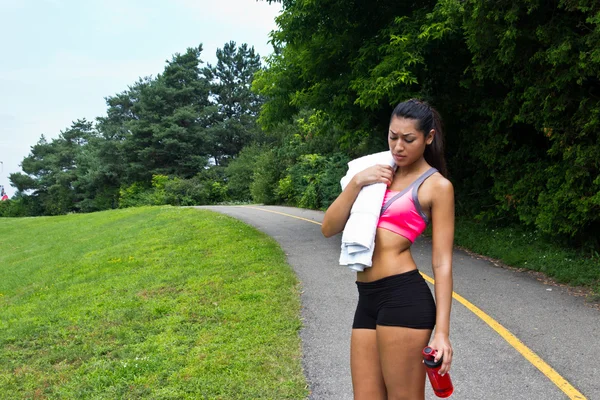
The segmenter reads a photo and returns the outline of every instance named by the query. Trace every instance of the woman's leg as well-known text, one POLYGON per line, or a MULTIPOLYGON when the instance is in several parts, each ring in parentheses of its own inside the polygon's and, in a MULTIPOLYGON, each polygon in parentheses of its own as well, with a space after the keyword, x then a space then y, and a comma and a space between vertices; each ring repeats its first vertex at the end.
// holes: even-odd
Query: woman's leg
POLYGON ((387 391, 387 400, 424 400, 424 392, 426 371, 422 361, 422 349, 428 344, 432 330, 425 329, 416 329, 401 327, 378 325, 376 331, 376 339, 382 373, 387 391))
POLYGON ((375 329, 353 329, 351 339, 351 366, 352 380, 355 400, 387 400, 386 388, 383 379, 379 355, 377 341, 377 333, 375 329))

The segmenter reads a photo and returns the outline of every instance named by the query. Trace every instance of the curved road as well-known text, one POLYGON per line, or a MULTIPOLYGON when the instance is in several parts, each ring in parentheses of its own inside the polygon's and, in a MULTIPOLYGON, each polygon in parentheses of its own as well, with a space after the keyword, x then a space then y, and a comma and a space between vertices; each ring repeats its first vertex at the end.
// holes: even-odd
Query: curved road
MULTIPOLYGON (((586 304, 582 298, 571 295, 566 288, 542 284, 530 274, 498 267, 488 261, 476 258, 462 251, 454 250, 454 296, 451 321, 451 339, 455 353, 451 376, 456 390, 451 398, 458 400, 505 400, 600 399, 600 363, 596 360, 600 354, 600 311, 586 304)), ((226 214, 252 225, 277 240, 285 252, 302 285, 302 317, 304 326, 300 334, 303 348, 303 366, 311 392, 310 399, 353 399, 349 366, 349 343, 353 314, 357 299, 354 273, 338 264, 341 234, 327 240, 321 235, 320 228, 323 212, 286 207, 264 206, 212 206, 203 208, 226 214)), ((412 248, 413 255, 423 274, 432 278, 430 242, 425 238, 416 240, 412 248)), ((437 399, 427 383, 426 399, 437 399)))

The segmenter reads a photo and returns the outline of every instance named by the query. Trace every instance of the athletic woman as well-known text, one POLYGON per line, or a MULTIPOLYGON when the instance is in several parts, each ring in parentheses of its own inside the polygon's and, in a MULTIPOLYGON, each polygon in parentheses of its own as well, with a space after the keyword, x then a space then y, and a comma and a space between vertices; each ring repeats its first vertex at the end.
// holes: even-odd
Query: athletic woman
POLYGON ((437 350, 436 362, 443 355, 443 363, 439 373, 444 374, 450 370, 453 352, 449 339, 451 296, 453 288, 452 271, 452 251, 454 235, 454 193, 452 184, 445 177, 446 173, 441 122, 438 112, 425 102, 412 99, 397 105, 392 114, 388 132, 389 149, 395 159, 396 169, 386 165, 372 166, 356 174, 325 214, 322 226, 324 236, 329 237, 342 231, 349 217, 352 206, 362 187, 375 183, 384 183, 388 186, 376 232, 372 266, 357 274, 358 304, 354 319, 351 340, 351 369, 355 400, 400 399, 424 399, 426 373, 422 360, 422 349, 428 345, 437 350), (416 237, 420 235, 428 223, 432 223, 432 264, 435 281, 435 301, 412 256, 410 248, 416 237), (435 325, 435 335, 430 338, 435 325))

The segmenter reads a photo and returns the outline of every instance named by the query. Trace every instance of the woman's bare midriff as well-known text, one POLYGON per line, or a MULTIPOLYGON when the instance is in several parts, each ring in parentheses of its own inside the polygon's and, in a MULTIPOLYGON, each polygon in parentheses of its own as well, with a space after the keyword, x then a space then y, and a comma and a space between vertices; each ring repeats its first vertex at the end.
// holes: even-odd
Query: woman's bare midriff
POLYGON ((390 276, 408 272, 418 268, 412 257, 410 250, 411 242, 407 238, 392 232, 385 229, 378 228, 376 233, 375 248, 372 261, 372 267, 366 269, 362 272, 357 272, 357 281, 364 282, 370 282, 390 276))

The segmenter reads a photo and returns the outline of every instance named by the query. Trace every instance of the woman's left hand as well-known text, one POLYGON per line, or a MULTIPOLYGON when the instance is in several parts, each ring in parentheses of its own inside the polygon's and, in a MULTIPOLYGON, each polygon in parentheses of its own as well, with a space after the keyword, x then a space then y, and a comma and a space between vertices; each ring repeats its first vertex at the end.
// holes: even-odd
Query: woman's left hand
POLYGON ((439 375, 443 375, 449 372, 452 361, 453 351, 452 347, 450 343, 448 335, 441 333, 436 333, 433 339, 429 345, 432 349, 437 350, 434 361, 436 362, 443 357, 442 365, 439 371, 439 375))

